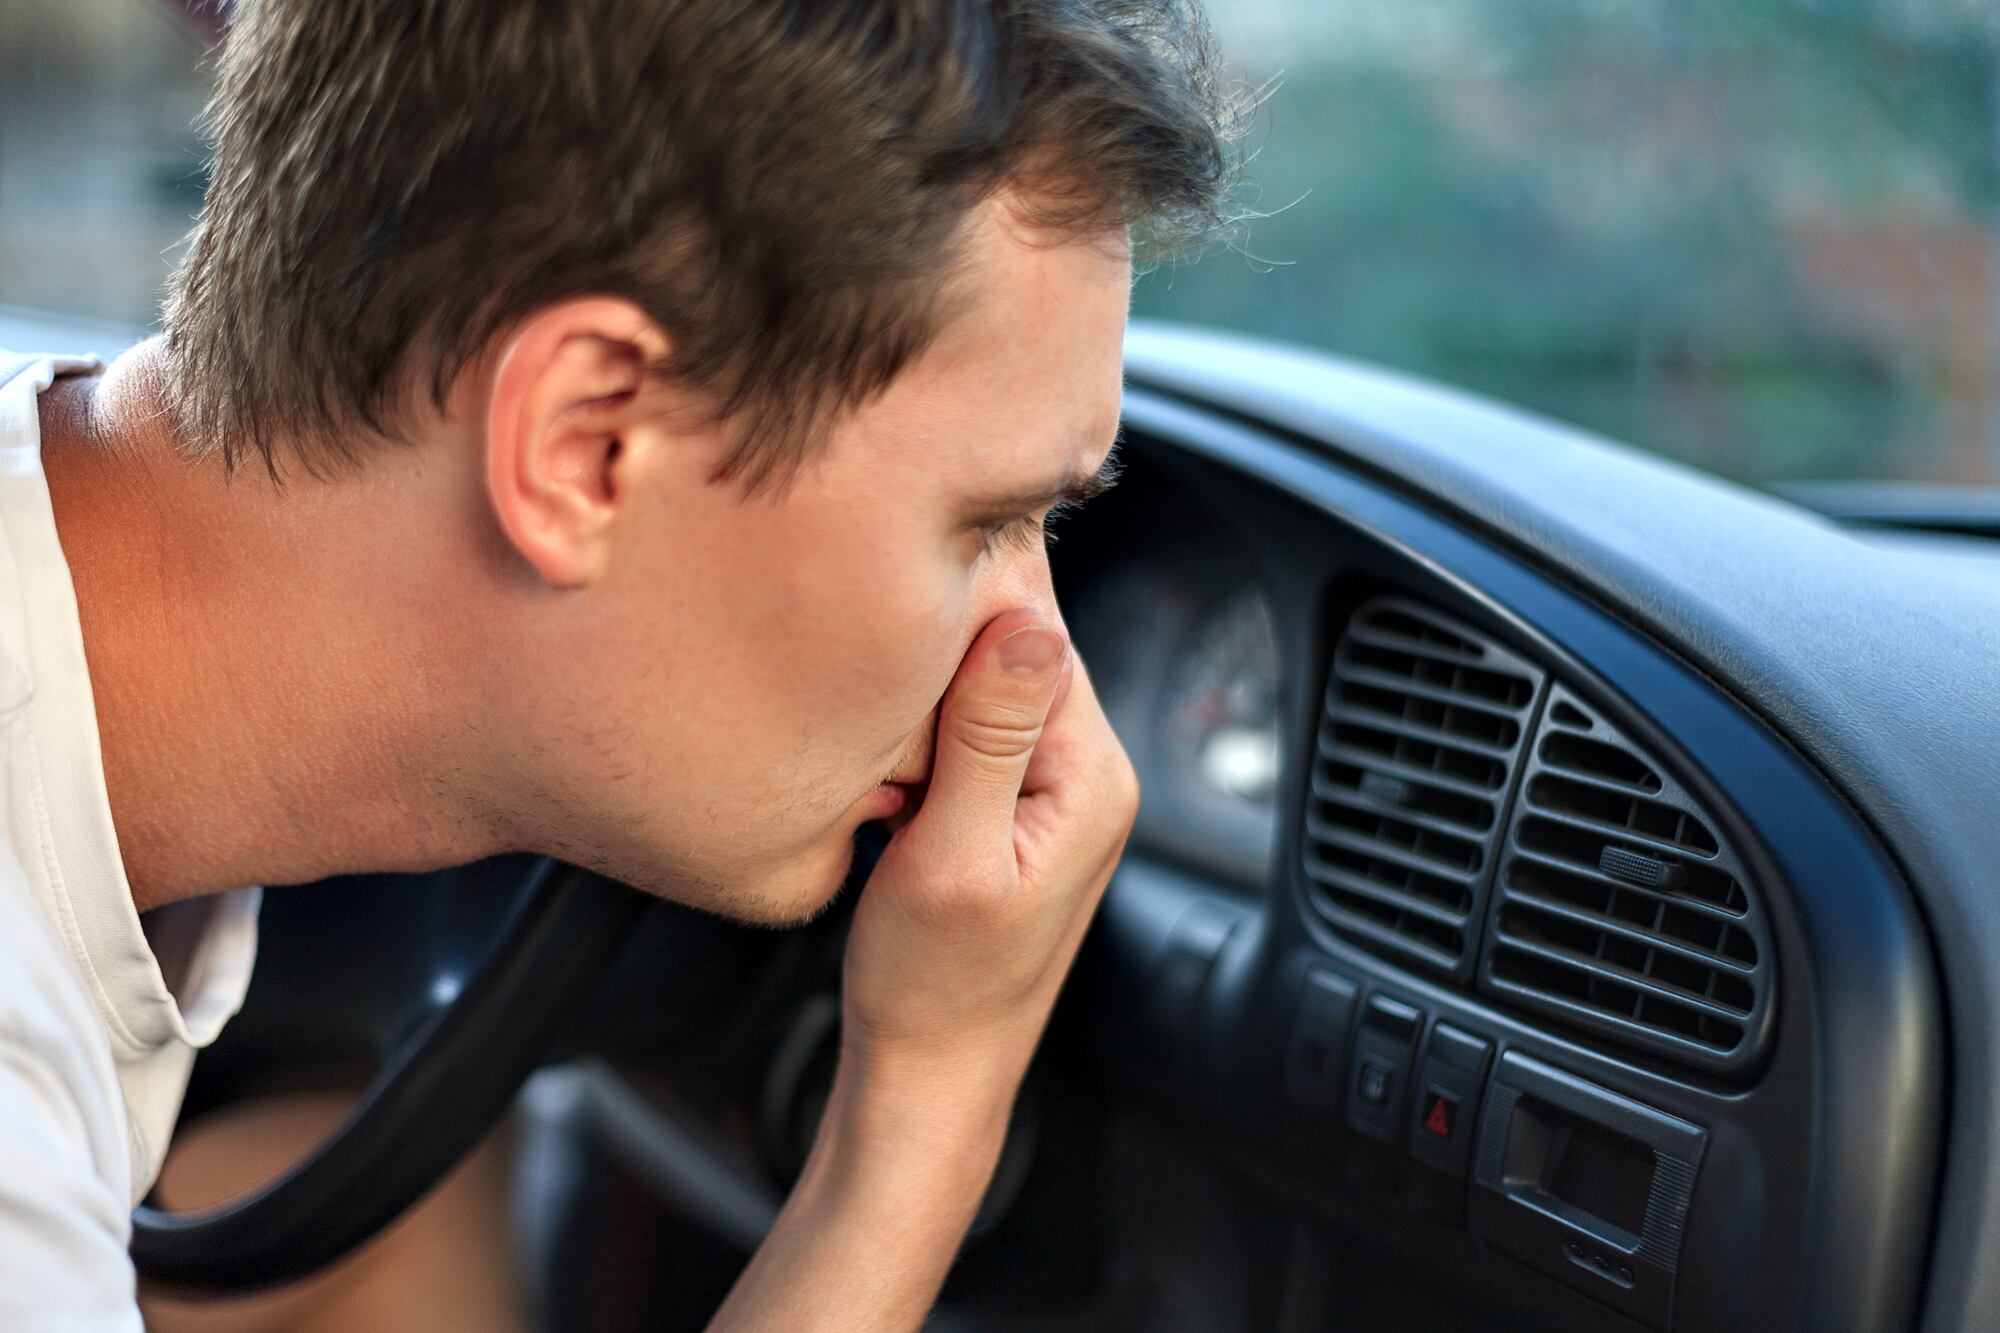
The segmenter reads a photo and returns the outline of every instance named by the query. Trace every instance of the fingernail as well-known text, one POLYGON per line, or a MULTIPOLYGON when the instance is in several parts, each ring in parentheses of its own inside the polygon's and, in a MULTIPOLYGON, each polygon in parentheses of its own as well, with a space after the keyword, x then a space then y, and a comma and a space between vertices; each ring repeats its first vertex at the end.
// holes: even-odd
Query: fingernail
POLYGON ((1006 637, 998 647, 1000 665, 1011 674, 1026 677, 1042 675, 1059 661, 1067 646, 1066 637, 1051 629, 1036 627, 1019 630, 1006 637))

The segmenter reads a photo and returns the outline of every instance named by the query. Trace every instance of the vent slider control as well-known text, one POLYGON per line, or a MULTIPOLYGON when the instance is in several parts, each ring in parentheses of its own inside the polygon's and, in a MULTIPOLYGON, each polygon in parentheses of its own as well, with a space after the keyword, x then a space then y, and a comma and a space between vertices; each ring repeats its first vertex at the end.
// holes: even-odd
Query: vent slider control
POLYGON ((1637 853, 1612 845, 1606 845, 1601 852, 1598 863, 1600 869, 1607 874, 1642 887, 1657 889, 1669 889, 1677 886, 1683 877, 1679 867, 1659 859, 1637 853))

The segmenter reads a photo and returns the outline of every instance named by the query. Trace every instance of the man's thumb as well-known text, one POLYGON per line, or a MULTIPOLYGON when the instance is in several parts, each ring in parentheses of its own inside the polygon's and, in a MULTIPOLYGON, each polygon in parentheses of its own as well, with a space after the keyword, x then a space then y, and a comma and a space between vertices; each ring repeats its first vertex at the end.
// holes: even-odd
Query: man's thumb
POLYGON ((1034 748, 1042 733, 1068 653, 1068 640, 1061 630, 1023 616, 997 619, 974 641, 942 702, 930 783, 918 819, 957 845, 988 830, 1008 828, 1034 748))

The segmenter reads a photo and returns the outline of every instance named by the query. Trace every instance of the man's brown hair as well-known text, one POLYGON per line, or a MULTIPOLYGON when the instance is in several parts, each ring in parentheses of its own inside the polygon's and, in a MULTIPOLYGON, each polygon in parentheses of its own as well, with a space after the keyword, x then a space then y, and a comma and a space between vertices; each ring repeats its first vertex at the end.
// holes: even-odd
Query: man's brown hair
POLYGON ((208 115, 216 146, 209 193, 165 310, 168 408, 188 450, 324 475, 352 457, 358 431, 391 437, 420 394, 441 405, 452 380, 493 337, 543 304, 591 292, 630 298, 667 332, 672 351, 656 372, 694 389, 738 429, 728 470, 754 482, 794 466, 829 413, 878 391, 934 334, 957 226, 972 205, 1005 184, 1027 185, 1037 224, 1067 235, 1128 225, 1145 249, 1177 249, 1220 227, 1242 101, 1219 86, 1204 22, 1188 0, 238 0, 208 115))

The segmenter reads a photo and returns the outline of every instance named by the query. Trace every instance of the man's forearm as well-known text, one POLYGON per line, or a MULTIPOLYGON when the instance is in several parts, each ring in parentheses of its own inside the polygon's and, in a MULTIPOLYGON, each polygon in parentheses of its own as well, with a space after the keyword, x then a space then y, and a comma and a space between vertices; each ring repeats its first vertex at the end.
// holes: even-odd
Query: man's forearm
POLYGON ((1018 1079, 980 1073, 907 1079, 860 1074, 845 1059, 804 1172, 773 1228, 710 1325, 710 1333, 784 1329, 812 1333, 919 1329, 935 1299, 995 1167, 1018 1079))

